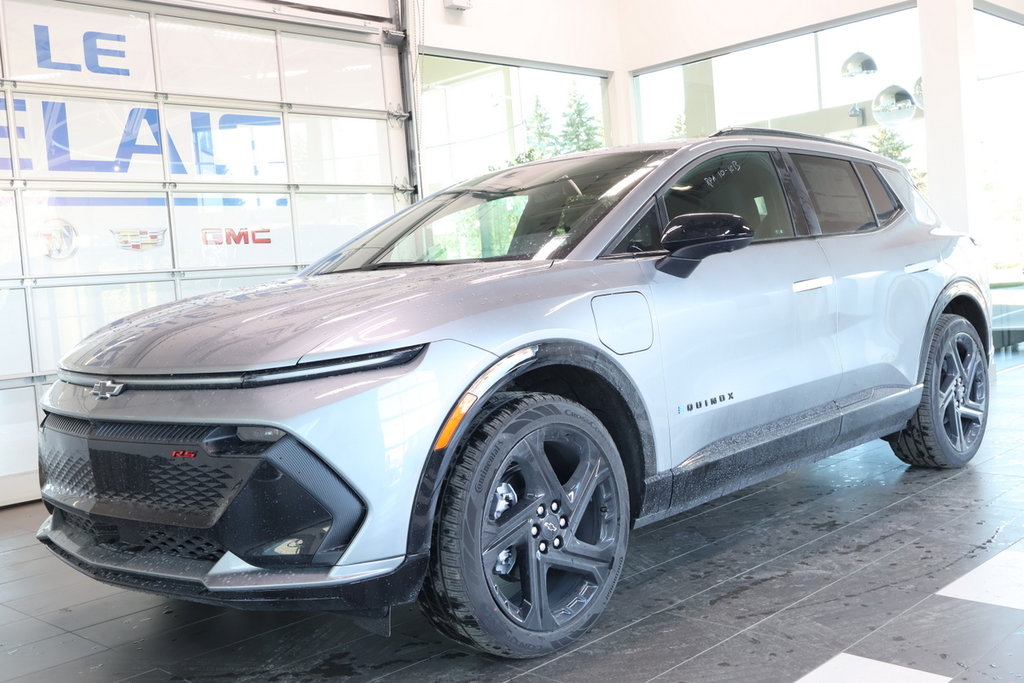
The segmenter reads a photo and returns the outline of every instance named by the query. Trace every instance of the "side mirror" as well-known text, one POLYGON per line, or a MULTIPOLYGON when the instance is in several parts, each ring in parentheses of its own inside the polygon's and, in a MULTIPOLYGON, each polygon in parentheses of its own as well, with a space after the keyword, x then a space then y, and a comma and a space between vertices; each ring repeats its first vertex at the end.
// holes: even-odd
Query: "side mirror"
POLYGON ((656 267, 663 272, 679 277, 688 277, 703 259, 714 254, 734 251, 748 245, 753 240, 753 231, 743 223, 743 218, 737 215, 724 213, 697 213, 678 216, 670 221, 663 234, 661 242, 663 247, 671 253, 658 262, 656 267))

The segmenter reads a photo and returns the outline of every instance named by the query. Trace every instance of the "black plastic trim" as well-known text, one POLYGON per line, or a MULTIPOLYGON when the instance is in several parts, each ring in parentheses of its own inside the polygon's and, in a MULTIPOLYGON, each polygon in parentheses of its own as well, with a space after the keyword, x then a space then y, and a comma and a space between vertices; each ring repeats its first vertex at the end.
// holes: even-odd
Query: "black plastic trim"
MULTIPOLYGON (((407 540, 407 553, 412 554, 429 552, 431 541, 434 515, 441 492, 458 445, 468 432, 474 420, 495 394, 509 390, 516 378, 536 369, 553 365, 569 365, 591 373, 599 373, 621 395, 628 406, 634 411, 633 420, 640 435, 644 470, 637 479, 640 501, 646 503, 643 487, 647 478, 657 470, 652 426, 639 392, 618 364, 597 348, 571 340, 550 340, 546 342, 522 347, 536 346, 537 350, 533 358, 517 366, 494 383, 485 394, 478 397, 469 413, 465 416, 446 448, 432 451, 425 460, 413 504, 407 540)), ((634 515, 640 514, 643 510, 634 509, 634 515)))
POLYGON ((939 318, 946 310, 949 305, 959 298, 966 297, 971 300, 978 309, 984 321, 984 329, 976 329, 985 347, 990 365, 994 355, 994 350, 991 314, 987 301, 980 286, 966 278, 957 278, 947 284, 937 298, 931 312, 921 345, 918 378, 918 383, 923 382, 932 335, 939 318))
POLYGON ((765 136, 796 139, 827 143, 854 148, 859 150, 870 151, 866 148, 847 141, 834 139, 821 136, 793 131, 754 127, 726 127, 708 136, 710 138, 732 136, 765 136))
POLYGON ((351 583, 283 588, 211 591, 198 581, 151 577, 141 574, 98 567, 80 560, 44 535, 40 539, 56 556, 88 576, 108 584, 165 596, 220 606, 251 610, 314 610, 350 612, 380 611, 382 607, 410 603, 416 599, 427 571, 428 555, 422 554, 406 557, 398 568, 384 575, 351 583))

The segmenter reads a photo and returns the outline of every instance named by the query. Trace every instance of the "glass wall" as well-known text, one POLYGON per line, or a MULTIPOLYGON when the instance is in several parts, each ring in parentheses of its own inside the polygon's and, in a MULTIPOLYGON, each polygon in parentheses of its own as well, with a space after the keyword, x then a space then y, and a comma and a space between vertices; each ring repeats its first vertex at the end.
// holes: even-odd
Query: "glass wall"
POLYGON ((851 141, 907 163, 925 181, 924 97, 922 92, 917 10, 901 11, 637 76, 635 80, 639 117, 639 137, 643 142, 706 135, 729 126, 750 126, 799 131, 851 141))
POLYGON ((1024 169, 1019 161, 1024 157, 1024 140, 1019 131, 1024 98, 1024 26, 980 11, 975 11, 976 53, 978 76, 975 114, 978 118, 977 196, 974 216, 982 242, 990 256, 993 293, 994 330, 998 346, 1009 346, 1024 342, 1024 169))
MULTIPOLYGON (((0 346, 0 425, 12 430, 32 414, 39 387, 52 378, 59 357, 94 328, 141 308, 188 296, 288 275, 395 211, 407 198, 395 192, 395 178, 406 178, 404 131, 386 112, 400 99, 396 49, 381 45, 378 35, 255 21, 132 2, 129 9, 42 0, 1 0, 0 177, 0 346)), ((34 448, 7 450, 0 460, 0 478, 34 470, 34 448)), ((0 486, 0 505, 12 502, 0 486)))
POLYGON ((422 182, 427 192, 433 192, 452 183, 519 162, 605 146, 604 123, 604 78, 544 70, 431 56, 423 56, 420 63, 422 87, 420 93, 421 124, 420 131, 422 182))

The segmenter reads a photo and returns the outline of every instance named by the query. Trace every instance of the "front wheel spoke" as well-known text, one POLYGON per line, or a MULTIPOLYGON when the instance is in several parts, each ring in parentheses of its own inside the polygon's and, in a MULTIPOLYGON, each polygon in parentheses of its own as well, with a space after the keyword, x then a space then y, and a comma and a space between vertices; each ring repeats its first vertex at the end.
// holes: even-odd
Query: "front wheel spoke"
POLYGON ((561 489, 561 485, 547 456, 544 446, 544 438, 542 432, 538 430, 528 435, 513 449, 512 454, 519 463, 529 489, 549 495, 561 489))
POLYGON ((972 402, 966 402, 960 409, 960 414, 962 417, 979 424, 983 421, 985 415, 983 406, 980 404, 972 402))
POLYGON ((547 581, 547 562, 534 552, 526 565, 523 579, 524 587, 527 593, 528 610, 525 616, 524 624, 528 629, 548 631, 554 629, 557 625, 551 612, 547 581))
POLYGON ((952 339, 947 343, 946 352, 947 356, 952 359, 955 369, 955 375, 964 378, 966 373, 960 354, 958 345, 954 339, 952 339))
POLYGON ((529 541, 529 521, 532 511, 532 504, 528 503, 524 508, 505 519, 496 521, 488 519, 484 522, 482 537, 484 549, 482 554, 485 562, 485 566, 493 567, 497 554, 509 547, 523 544, 529 541))
POLYGON ((592 498, 598 485, 610 475, 610 471, 599 457, 584 457, 581 461, 570 479, 564 487, 565 500, 569 511, 584 510, 592 498))
POLYGON ((963 426, 961 416, 961 412, 959 408, 955 408, 952 412, 952 420, 955 434, 951 435, 953 438, 953 446, 959 451, 963 451, 964 435, 963 426))
POLYGON ((964 371, 964 380, 965 386, 969 388, 973 386, 976 380, 981 363, 977 349, 972 346, 969 352, 968 361, 964 371))
POLYGON ((939 406, 941 412, 945 413, 955 401, 956 397, 956 386, 954 382, 950 382, 948 386, 944 389, 940 388, 939 399, 939 406))
POLYGON ((592 578, 594 582, 600 585, 609 575, 615 556, 616 546, 613 541, 607 540, 595 545, 584 543, 570 536, 566 541, 563 551, 551 555, 550 562, 552 566, 580 574, 584 574, 592 578))

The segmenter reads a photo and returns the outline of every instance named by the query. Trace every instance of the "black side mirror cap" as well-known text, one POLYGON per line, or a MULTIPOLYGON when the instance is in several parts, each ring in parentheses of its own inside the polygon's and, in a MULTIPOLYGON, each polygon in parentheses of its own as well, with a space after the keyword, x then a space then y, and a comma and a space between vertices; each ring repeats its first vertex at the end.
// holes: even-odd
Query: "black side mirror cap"
POLYGON ((696 213, 678 216, 672 219, 664 231, 661 242, 663 247, 671 253, 659 261, 656 266, 659 270, 678 277, 688 277, 702 260, 710 255, 734 251, 747 246, 753 240, 753 231, 745 225, 742 217, 734 214, 722 213, 696 213))

